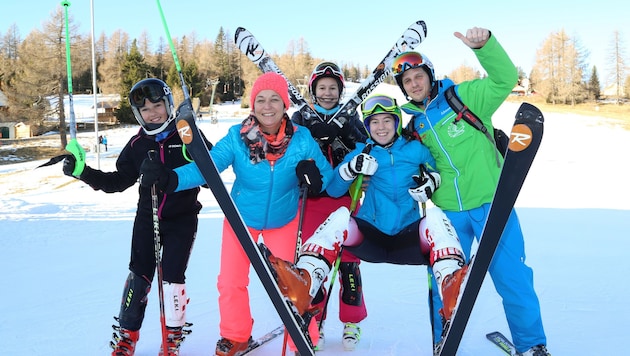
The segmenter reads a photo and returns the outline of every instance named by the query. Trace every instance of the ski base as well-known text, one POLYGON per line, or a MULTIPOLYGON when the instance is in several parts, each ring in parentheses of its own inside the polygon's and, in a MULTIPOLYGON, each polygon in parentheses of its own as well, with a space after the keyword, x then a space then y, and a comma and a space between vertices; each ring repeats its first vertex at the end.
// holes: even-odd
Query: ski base
POLYGON ((264 335, 256 339, 251 343, 249 345, 247 349, 240 354, 245 355, 269 342, 279 336, 283 334, 285 329, 284 325, 280 325, 280 326, 264 335))
POLYGON ((517 354, 515 346, 505 335, 498 331, 496 331, 486 334, 486 338, 500 349, 507 355, 513 356, 517 354))

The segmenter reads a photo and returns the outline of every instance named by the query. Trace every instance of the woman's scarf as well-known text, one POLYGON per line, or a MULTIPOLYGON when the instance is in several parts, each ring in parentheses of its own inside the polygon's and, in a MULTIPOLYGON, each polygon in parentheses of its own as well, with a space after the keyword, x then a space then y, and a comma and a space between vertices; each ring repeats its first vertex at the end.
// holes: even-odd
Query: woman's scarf
POLYGON ((249 155, 250 161, 254 164, 258 163, 265 159, 274 162, 283 156, 287 148, 293 134, 294 128, 289 118, 285 113, 281 125, 277 134, 267 134, 260 130, 259 122, 254 115, 250 115, 242 122, 242 126, 240 132, 242 139, 249 149, 249 155))

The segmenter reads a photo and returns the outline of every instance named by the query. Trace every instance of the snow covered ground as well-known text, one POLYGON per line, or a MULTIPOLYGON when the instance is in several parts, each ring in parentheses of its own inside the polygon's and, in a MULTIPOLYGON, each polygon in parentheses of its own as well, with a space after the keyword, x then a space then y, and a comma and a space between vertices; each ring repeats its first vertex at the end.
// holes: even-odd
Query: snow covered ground
MULTIPOLYGON (((550 350, 555 355, 619 355, 630 325, 630 269, 626 260, 629 246, 630 216, 630 190, 626 184, 630 133, 609 120, 551 113, 546 115, 545 138, 516 205, 526 237, 528 264, 533 268, 550 350)), ((117 315, 128 263, 131 230, 137 197, 135 187, 117 195, 97 192, 80 182, 62 175, 61 165, 35 169, 42 161, 0 166, 0 266, 3 271, 0 311, 0 331, 3 355, 107 355, 113 315, 117 315)), ((425 267, 362 263, 364 290, 369 316, 362 324, 363 335, 359 348, 352 353, 341 351, 342 324, 337 319, 337 297, 332 297, 326 329, 326 349, 317 355, 431 355, 425 267)), ((199 197, 203 204, 198 235, 188 269, 187 287, 190 298, 188 318, 195 326, 182 347, 182 355, 211 355, 219 338, 216 281, 219 264, 219 249, 222 214, 210 191, 203 190, 199 197)), ((510 336, 498 295, 488 278, 477 301, 458 355, 501 355, 501 351, 484 339, 487 332, 498 330, 510 336)), ((281 324, 256 276, 252 271, 250 291, 255 321, 253 336, 258 336, 281 324)), ((160 345, 157 288, 153 288, 136 355, 156 355, 160 345)), ((213 143, 222 136, 228 127, 242 120, 247 112, 233 105, 217 105, 219 124, 212 124, 208 117, 200 121, 200 126, 213 143)), ((103 131, 109 139, 109 151, 100 155, 101 170, 112 170, 118 153, 137 127, 103 131)), ((505 103, 494 117, 497 125, 508 129, 519 104, 505 103)), ((279 355, 281 348, 280 337, 251 355, 279 355)), ((81 134, 77 137, 84 146, 93 146, 94 133, 81 134)), ((377 91, 396 93, 397 89, 383 84, 377 91)), ((222 175, 227 184, 234 178, 229 170, 222 175)), ((95 165, 95 156, 90 151, 87 164, 95 165)))

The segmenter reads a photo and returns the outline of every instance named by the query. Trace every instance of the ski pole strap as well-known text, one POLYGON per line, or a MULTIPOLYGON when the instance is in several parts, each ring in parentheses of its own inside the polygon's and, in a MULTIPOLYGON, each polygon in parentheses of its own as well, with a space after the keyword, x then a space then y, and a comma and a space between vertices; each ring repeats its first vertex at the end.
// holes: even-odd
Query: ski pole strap
POLYGON ((495 148, 495 156, 498 165, 500 168, 501 164, 498 152, 496 148, 496 143, 494 137, 489 132, 487 128, 479 118, 462 102, 455 92, 455 84, 445 90, 445 96, 449 105, 457 115, 455 123, 462 119, 476 129, 482 132, 495 148))

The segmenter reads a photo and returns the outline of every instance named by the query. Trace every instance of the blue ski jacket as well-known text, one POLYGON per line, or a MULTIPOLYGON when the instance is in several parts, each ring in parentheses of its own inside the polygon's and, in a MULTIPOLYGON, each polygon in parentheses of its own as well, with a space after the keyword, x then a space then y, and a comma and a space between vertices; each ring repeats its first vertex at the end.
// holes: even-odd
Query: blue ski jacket
MULTIPOLYGON (((399 136, 390 147, 385 147, 375 144, 371 138, 366 141, 373 146, 369 154, 377 160, 378 167, 375 173, 369 179, 362 204, 356 215, 356 217, 368 222, 386 234, 394 235, 413 222, 420 219, 418 203, 408 194, 408 189, 417 185, 411 176, 419 174, 419 165, 424 164, 428 168, 434 167, 435 162, 428 149, 417 140, 409 140, 399 136)), ((346 155, 343 162, 336 169, 331 182, 327 189, 327 193, 331 196, 336 197, 343 195, 350 187, 353 181, 346 181, 339 175, 339 168, 346 164, 362 152, 366 144, 358 143, 356 149, 346 155)))
MULTIPOLYGON (((323 179, 323 191, 329 182, 333 173, 332 168, 321 152, 319 146, 305 127, 294 124, 294 133, 284 155, 272 164, 267 159, 255 164, 249 160, 249 150, 240 135, 241 123, 231 127, 226 135, 216 143, 210 152, 212 158, 218 170, 222 172, 231 166, 235 175, 235 179, 230 194, 247 226, 258 230, 282 227, 294 219, 297 213, 300 194, 299 184, 295 170, 299 161, 313 159, 319 169, 323 179)), ((178 185, 176 191, 183 190, 206 184, 196 164, 194 162, 174 170, 178 176, 178 185)))

